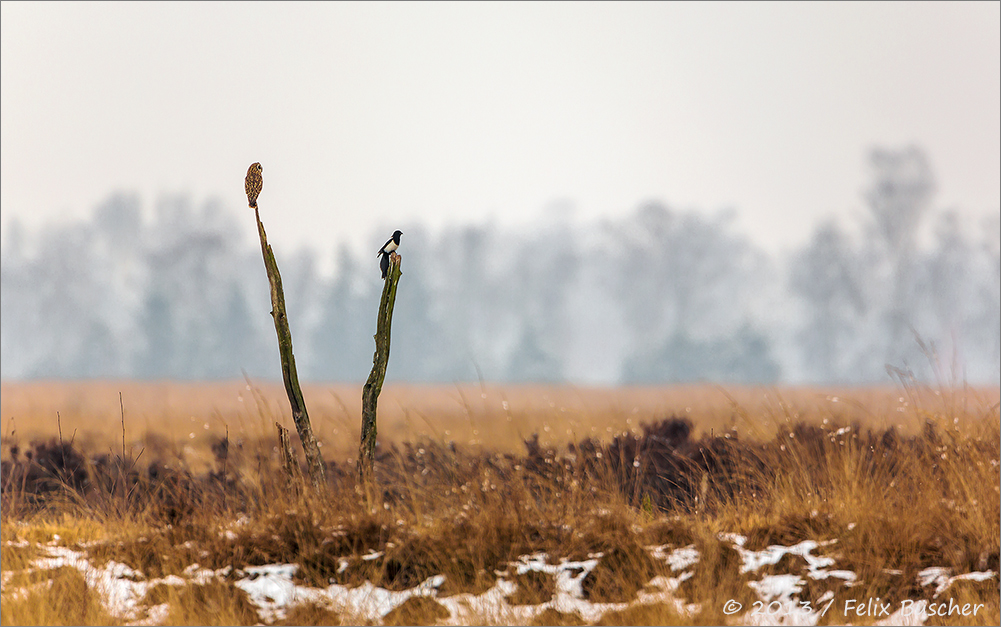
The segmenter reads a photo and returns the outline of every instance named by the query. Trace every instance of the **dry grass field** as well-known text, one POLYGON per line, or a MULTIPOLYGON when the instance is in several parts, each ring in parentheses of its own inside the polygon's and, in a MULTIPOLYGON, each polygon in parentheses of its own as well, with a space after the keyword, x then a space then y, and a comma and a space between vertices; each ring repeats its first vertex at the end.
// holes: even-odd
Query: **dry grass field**
POLYGON ((206 384, 4 383, 0 395, 2 419, 2 593, 2 624, 999 624, 999 389, 920 388, 848 389, 679 387, 598 389, 569 387, 387 386, 380 398, 377 491, 356 487, 354 466, 359 436, 361 386, 304 386, 304 393, 327 465, 328 486, 320 492, 289 482, 279 466, 275 420, 293 429, 282 386, 242 382, 206 384))

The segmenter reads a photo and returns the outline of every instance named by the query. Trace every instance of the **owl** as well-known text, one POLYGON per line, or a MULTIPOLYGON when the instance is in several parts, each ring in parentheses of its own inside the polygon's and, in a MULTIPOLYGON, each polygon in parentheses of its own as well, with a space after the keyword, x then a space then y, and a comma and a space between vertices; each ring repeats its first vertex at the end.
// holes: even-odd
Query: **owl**
POLYGON ((245 190, 248 198, 249 206, 253 208, 257 208, 257 199, 262 189, 263 182, 262 175, 262 167, 260 163, 256 162, 249 167, 245 181, 245 190))

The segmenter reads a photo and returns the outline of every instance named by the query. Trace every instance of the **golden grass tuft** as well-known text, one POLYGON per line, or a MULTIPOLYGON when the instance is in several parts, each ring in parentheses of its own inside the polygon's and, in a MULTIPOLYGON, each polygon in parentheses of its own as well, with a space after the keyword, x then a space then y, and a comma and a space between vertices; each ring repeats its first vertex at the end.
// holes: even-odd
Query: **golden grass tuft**
POLYGON ((613 610, 604 614, 595 625, 631 625, 642 626, 671 625, 689 623, 689 619, 681 616, 672 608, 665 604, 649 604, 631 607, 623 610, 613 610))
POLYGON ((216 580, 203 584, 190 584, 178 587, 166 586, 164 602, 170 607, 163 623, 173 625, 254 625, 260 622, 256 608, 247 598, 246 594, 237 588, 230 582, 216 580))
POLYGON ((290 626, 301 625, 329 625, 338 626, 343 624, 341 617, 338 613, 320 604, 310 602, 296 605, 287 610, 285 618, 275 622, 275 625, 286 625, 290 626))
POLYGON ((450 616, 449 611, 443 606, 432 598, 421 596, 413 596, 408 599, 385 615, 383 619, 383 625, 433 625, 450 616))
MULTIPOLYGON (((0 616, 4 625, 113 625, 122 624, 106 611, 97 592, 89 588, 83 575, 75 568, 64 566, 53 569, 37 570, 27 573, 21 572, 17 578, 4 586, 18 589, 18 594, 4 594, 0 601, 0 616)), ((5 562, 5 571, 9 568, 5 562)))
POLYGON ((578 626, 587 624, 578 613, 574 612, 567 613, 558 611, 552 608, 548 608, 537 615, 535 619, 531 624, 541 626, 578 626))

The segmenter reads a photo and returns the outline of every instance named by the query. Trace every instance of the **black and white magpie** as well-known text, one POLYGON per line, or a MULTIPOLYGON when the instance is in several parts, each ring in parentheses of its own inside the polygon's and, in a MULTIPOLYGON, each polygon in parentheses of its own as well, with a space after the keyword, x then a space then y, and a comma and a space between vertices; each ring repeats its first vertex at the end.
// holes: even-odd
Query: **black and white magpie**
POLYGON ((379 251, 377 255, 381 257, 380 262, 380 266, 382 274, 382 278, 385 279, 389 268, 389 254, 397 250, 400 244, 400 236, 402 235, 402 231, 396 230, 393 235, 384 245, 379 251))

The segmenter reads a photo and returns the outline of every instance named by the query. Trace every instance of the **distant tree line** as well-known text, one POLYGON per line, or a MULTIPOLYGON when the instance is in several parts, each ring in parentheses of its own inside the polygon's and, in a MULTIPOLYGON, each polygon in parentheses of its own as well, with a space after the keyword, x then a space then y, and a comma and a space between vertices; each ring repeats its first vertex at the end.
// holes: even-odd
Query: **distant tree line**
MULTIPOLYGON (((934 180, 925 156, 916 148, 871 151, 865 214, 848 223, 830 220, 817 226, 808 244, 788 255, 771 257, 734 228, 734 213, 683 211, 650 201, 623 218, 576 225, 558 211, 547 212, 532 229, 508 230, 491 225, 463 225, 433 234, 418 224, 377 226, 365 251, 338 245, 333 276, 320 275, 316 250, 289 251, 272 241, 281 267, 300 376, 315 381, 362 381, 371 367, 375 318, 381 282, 374 252, 398 225, 404 232, 404 279, 398 287, 389 380, 620 383, 644 384, 707 381, 734 383, 868 383, 888 381, 887 365, 911 371, 919 380, 997 384, 1001 351, 1001 266, 999 213, 977 223, 933 206, 934 180)), ((15 221, 4 232, 0 270, 0 374, 4 379, 51 378, 229 379, 243 376, 279 378, 267 282, 248 216, 236 216, 212 200, 196 207, 188 197, 162 197, 149 216, 135 195, 115 194, 98 206, 89 221, 52 225, 30 234, 15 221)))

